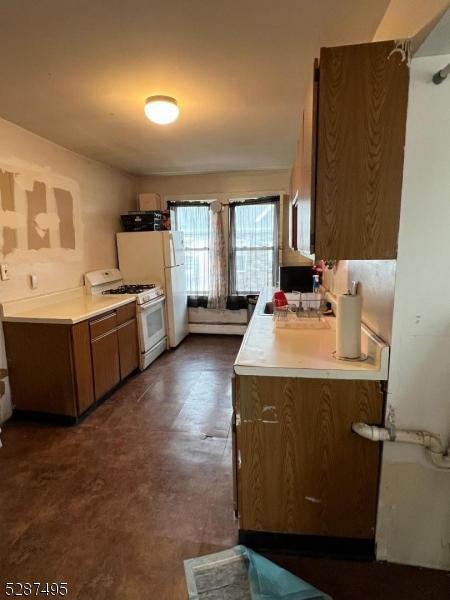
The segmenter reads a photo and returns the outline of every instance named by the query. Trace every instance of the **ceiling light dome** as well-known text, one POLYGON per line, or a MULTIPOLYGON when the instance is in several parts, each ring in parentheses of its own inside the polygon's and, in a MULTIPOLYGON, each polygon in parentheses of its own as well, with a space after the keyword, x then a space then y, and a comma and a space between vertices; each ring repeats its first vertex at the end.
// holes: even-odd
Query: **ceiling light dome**
POLYGON ((163 125, 168 124, 176 120, 179 115, 179 108, 176 99, 166 96, 156 95, 158 96, 152 96, 146 99, 144 111, 148 119, 155 123, 163 125))

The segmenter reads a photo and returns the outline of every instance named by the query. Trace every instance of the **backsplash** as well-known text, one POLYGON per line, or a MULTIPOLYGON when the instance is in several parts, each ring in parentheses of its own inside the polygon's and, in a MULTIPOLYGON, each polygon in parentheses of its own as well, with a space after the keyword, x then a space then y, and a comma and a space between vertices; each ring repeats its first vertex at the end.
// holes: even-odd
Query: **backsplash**
POLYGON ((324 272, 323 285, 334 295, 344 293, 350 288, 351 282, 355 280, 359 282, 359 290, 363 297, 363 321, 368 327, 389 344, 391 343, 393 306, 396 269, 396 260, 353 260, 349 261, 339 261, 335 269, 324 272))

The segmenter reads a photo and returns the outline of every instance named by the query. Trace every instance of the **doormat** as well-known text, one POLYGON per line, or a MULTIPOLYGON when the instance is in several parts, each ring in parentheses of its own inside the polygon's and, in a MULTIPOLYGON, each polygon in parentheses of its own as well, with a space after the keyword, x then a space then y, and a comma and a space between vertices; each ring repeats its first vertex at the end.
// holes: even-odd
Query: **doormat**
POLYGON ((329 596, 260 555, 242 545, 238 545, 228 550, 213 554, 184 561, 189 600, 333 600, 329 596))

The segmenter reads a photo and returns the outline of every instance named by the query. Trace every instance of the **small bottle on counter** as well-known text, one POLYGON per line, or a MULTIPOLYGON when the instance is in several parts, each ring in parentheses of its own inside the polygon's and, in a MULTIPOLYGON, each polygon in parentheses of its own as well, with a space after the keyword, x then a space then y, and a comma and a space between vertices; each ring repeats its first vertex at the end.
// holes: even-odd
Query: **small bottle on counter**
POLYGON ((313 277, 313 293, 319 293, 320 289, 320 285, 319 276, 318 274, 314 274, 313 277))

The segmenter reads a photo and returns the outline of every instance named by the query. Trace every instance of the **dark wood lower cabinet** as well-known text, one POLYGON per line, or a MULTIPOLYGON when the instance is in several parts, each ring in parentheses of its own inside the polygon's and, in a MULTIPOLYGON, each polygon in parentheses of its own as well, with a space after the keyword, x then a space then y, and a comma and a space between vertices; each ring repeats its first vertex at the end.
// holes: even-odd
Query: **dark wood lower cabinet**
POLYGON ((380 459, 380 446, 366 441, 351 431, 351 424, 357 420, 381 425, 384 398, 378 381, 366 381, 236 376, 236 426, 238 501, 239 523, 241 530, 332 537, 374 539, 375 529, 380 459))
POLYGON ((95 399, 98 400, 104 396, 118 385, 121 379, 119 357, 119 348, 117 330, 115 329, 91 341, 93 375, 95 394, 95 399))
POLYGON ((71 417, 76 417, 78 410, 76 399, 76 386, 74 382, 74 368, 72 348, 71 326, 35 323, 14 323, 4 322, 3 327, 8 364, 8 375, 12 391, 13 403, 19 409, 35 412, 42 412, 65 415, 71 417))
POLYGON ((89 321, 84 321, 71 327, 72 341, 72 357, 74 370, 73 377, 75 385, 75 392, 77 408, 76 414, 81 415, 92 406, 95 400, 93 384, 92 357, 90 342, 89 321))
POLYGON ((139 356, 135 306, 131 303, 98 317, 71 325, 18 322, 4 322, 3 326, 8 364, 8 372, 12 393, 12 398, 15 410, 26 413, 40 413, 62 417, 75 421, 112 390, 138 367, 139 356))
POLYGON ((237 430, 236 423, 236 377, 234 374, 232 377, 232 408, 231 431, 232 454, 233 472, 233 508, 236 519, 239 513, 238 508, 237 475, 237 443, 236 434, 237 430))
POLYGON ((139 353, 137 327, 136 319, 135 318, 121 325, 119 325, 117 330, 119 347, 120 369, 120 376, 123 379, 129 375, 139 367, 139 353))

